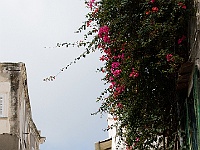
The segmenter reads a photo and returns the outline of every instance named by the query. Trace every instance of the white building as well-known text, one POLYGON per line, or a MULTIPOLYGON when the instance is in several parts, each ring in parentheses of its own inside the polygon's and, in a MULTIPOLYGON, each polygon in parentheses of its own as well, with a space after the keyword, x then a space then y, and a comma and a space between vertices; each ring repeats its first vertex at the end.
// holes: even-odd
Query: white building
POLYGON ((96 143, 95 144, 95 150, 126 150, 126 146, 125 143, 121 142, 120 141, 120 136, 117 135, 117 128, 116 124, 117 122, 113 116, 109 114, 108 115, 107 121, 108 123, 108 137, 109 135, 108 139, 100 141, 96 143))
POLYGON ((24 63, 0 63, 0 150, 39 150, 39 144, 41 144, 45 141, 45 137, 41 137, 40 132, 36 127, 32 119, 30 102, 28 92, 27 82, 26 69, 24 63))

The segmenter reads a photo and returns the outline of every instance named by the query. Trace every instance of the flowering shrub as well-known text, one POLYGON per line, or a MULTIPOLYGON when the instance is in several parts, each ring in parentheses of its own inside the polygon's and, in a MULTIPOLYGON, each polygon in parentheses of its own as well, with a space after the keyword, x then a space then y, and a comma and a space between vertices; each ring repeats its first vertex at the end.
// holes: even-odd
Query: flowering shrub
MULTIPOLYGON (((78 46, 86 46, 86 52, 75 60, 77 60, 93 51, 97 50, 101 51, 102 55, 99 61, 104 61, 105 65, 99 70, 106 74, 104 80, 108 87, 97 100, 103 102, 98 112, 107 112, 117 117, 120 123, 119 129, 124 128, 126 132, 119 132, 127 144, 127 149, 141 149, 158 148, 160 143, 164 141, 166 136, 168 149, 173 149, 174 144, 178 138, 178 124, 176 90, 176 86, 177 72, 181 64, 188 60, 188 46, 187 39, 188 21, 191 14, 191 9, 189 9, 189 3, 185 0, 97 0, 91 0, 86 3, 91 12, 87 13, 87 20, 84 25, 77 31, 80 32, 88 27, 89 32, 85 36, 84 42, 78 42, 78 46), (89 36, 92 36, 92 41, 87 41, 89 36)), ((64 43, 63 45, 67 46, 70 44, 64 43)), ((161 150, 164 147, 160 146, 161 150)))
POLYGON ((157 140, 158 135, 170 137, 168 143, 174 144, 174 139, 177 132, 178 124, 176 98, 176 87, 177 71, 182 63, 188 60, 187 28, 190 11, 185 0, 172 0, 168 1, 160 0, 139 0, 135 1, 129 0, 102 0, 100 1, 95 1, 93 7, 91 8, 92 12, 88 14, 88 20, 93 21, 95 25, 92 33, 95 37, 91 43, 102 52, 101 61, 105 61, 105 66, 101 69, 105 74, 104 81, 110 85, 99 99, 103 101, 100 112, 108 112, 116 116, 121 123, 121 127, 126 128, 126 133, 123 133, 128 146, 136 143, 133 148, 145 149, 148 147, 153 147, 152 143, 157 140), (98 35, 95 34, 98 29, 98 35), (136 141, 135 139, 141 139, 136 141))

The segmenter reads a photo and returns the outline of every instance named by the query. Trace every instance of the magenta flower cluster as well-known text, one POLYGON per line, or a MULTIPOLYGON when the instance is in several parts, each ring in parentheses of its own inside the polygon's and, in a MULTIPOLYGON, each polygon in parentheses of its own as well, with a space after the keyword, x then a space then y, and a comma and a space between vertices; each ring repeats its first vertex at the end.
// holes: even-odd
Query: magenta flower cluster
POLYGON ((90 0, 88 4, 88 5, 92 10, 92 8, 94 4, 95 0, 90 0))
POLYGON ((115 70, 111 70, 111 71, 113 75, 113 76, 118 77, 121 73, 122 71, 119 69, 115 70))
POLYGON ((119 67, 120 65, 120 63, 118 62, 113 62, 112 65, 113 70, 114 69, 119 67))
POLYGON ((105 25, 106 26, 101 27, 99 30, 98 34, 99 38, 104 39, 102 40, 106 43, 110 43, 109 31, 109 27, 105 25))
POLYGON ((120 63, 118 62, 112 62, 111 69, 111 73, 112 73, 114 77, 118 77, 122 71, 121 70, 120 68, 119 70, 120 63))
POLYGON ((173 55, 171 54, 167 54, 166 57, 166 59, 168 62, 173 61, 173 55))
MULTIPOLYGON (((126 43, 123 43, 121 48, 120 49, 120 53, 115 53, 119 50, 115 49, 112 49, 112 54, 111 52, 110 45, 109 45, 111 42, 109 34, 110 30, 110 29, 107 25, 103 25, 105 26, 100 27, 98 32, 98 36, 103 42, 98 45, 98 48, 103 50, 104 54, 100 58, 101 61, 105 61, 110 63, 111 64, 104 69, 109 73, 106 76, 107 80, 112 84, 108 87, 113 91, 113 98, 116 99, 117 99, 117 97, 125 91, 125 87, 120 81, 122 77, 121 74, 124 73, 122 67, 123 69, 123 63, 125 60, 125 54, 124 52, 126 43)), ((139 73, 133 68, 132 67, 132 72, 127 76, 135 78, 139 76, 139 73)), ((104 70, 101 72, 105 72, 104 70)), ((117 108, 121 108, 123 107, 119 107, 117 108)), ((121 102, 120 105, 122 105, 121 102)))
POLYGON ((132 67, 132 71, 129 76, 130 77, 134 77, 134 78, 139 76, 139 73, 133 68, 132 67))
POLYGON ((125 86, 121 85, 117 85, 119 86, 115 87, 115 90, 113 94, 114 98, 115 98, 121 94, 125 89, 125 86))

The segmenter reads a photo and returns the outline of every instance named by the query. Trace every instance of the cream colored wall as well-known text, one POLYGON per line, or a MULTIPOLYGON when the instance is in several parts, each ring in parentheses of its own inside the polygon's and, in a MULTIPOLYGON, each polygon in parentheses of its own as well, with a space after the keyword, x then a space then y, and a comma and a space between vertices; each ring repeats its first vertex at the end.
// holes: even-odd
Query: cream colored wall
MULTIPOLYGON (((8 108, 9 108, 10 94, 9 96, 10 90, 10 83, 9 81, 5 82, 1 82, 0 80, 0 95, 3 95, 4 100, 3 111, 4 109, 3 113, 3 117, 0 117, 0 134, 5 133, 10 133, 9 115, 8 108)), ((2 79, 1 77, 0 79, 2 79)))

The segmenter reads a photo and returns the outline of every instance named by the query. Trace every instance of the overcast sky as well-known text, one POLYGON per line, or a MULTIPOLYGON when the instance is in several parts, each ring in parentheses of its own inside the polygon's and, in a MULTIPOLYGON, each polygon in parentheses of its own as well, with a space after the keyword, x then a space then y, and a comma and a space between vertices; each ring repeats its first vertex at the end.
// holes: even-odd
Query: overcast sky
POLYGON ((89 11, 85 7, 84 0, 0 0, 0 62, 24 62, 26 65, 28 80, 29 95, 31 103, 33 119, 38 129, 42 130, 42 135, 47 138, 46 142, 39 148, 42 150, 94 150, 94 143, 107 138, 108 134, 102 130, 107 127, 106 116, 100 119, 100 115, 94 116, 89 115, 97 110, 100 104, 95 102, 96 99, 105 88, 101 79, 104 76, 100 73, 96 73, 96 69, 103 65, 99 60, 100 53, 93 53, 86 58, 73 65, 67 70, 60 74, 54 82, 44 82, 42 78, 57 74, 61 68, 67 65, 83 52, 85 49, 69 48, 43 48, 46 47, 54 47, 58 41, 60 42, 81 40, 82 36, 74 33, 81 25, 85 18, 85 14, 89 11))

